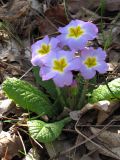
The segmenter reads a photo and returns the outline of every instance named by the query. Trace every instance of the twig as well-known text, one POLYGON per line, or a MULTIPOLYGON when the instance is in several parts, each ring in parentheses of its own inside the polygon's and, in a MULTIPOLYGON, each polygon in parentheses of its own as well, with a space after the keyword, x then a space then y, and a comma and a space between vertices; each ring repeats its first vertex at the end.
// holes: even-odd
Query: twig
POLYGON ((53 144, 51 143, 45 143, 45 147, 51 159, 52 158, 56 155, 56 152, 53 144))
POLYGON ((6 4, 2 1, 4 0, 0 0, 1 4, 4 5, 6 4))
MULTIPOLYGON (((107 147, 103 145, 104 146, 101 146, 95 142, 93 141, 88 137, 78 130, 77 125, 79 121, 80 120, 78 120, 75 125, 75 129, 78 134, 79 134, 87 140, 97 147, 105 152, 111 152, 116 158, 120 160, 120 158, 117 154, 113 152, 107 147)), ((114 120, 110 121, 104 128, 105 131, 105 127, 110 125, 114 120)), ((101 134, 99 133, 103 132, 103 129, 100 129, 102 130, 98 133, 101 134)), ((97 134, 96 134, 97 136, 99 135, 97 134)))
POLYGON ((27 155, 26 149, 22 138, 18 130, 17 133, 19 137, 22 144, 25 155, 27 155))
MULTIPOLYGON (((92 136, 88 138, 90 139, 86 139, 82 142, 77 144, 72 147, 71 147, 68 149, 56 155, 56 157, 58 157, 67 153, 80 146, 84 144, 90 140, 94 139, 95 138, 103 131, 108 128, 109 128, 109 125, 116 120, 112 120, 104 127, 102 127, 104 128, 100 130, 96 135, 92 135, 92 136)), ((50 160, 52 160, 51 158, 50 160)), ((54 158, 55 158, 55 157, 54 156, 54 158)))
POLYGON ((20 80, 28 74, 33 68, 33 66, 30 68, 19 78, 20 80))
MULTIPOLYGON (((37 142, 34 138, 31 137, 35 143, 39 146, 41 146, 39 147, 43 149, 43 146, 37 142)), ((22 131, 23 131, 23 132, 29 136, 30 136, 24 129, 20 128, 18 129, 22 131)))

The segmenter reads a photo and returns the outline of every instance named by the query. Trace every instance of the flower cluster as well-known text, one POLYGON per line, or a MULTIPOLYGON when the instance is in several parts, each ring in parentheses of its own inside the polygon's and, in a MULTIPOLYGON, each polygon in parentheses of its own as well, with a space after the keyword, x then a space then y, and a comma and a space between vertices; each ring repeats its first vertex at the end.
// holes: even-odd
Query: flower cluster
POLYGON ((88 42, 88 41, 92 40, 97 37, 98 30, 95 24, 89 22, 85 22, 80 20, 72 20, 69 24, 64 27, 60 27, 58 30, 61 34, 55 38, 50 38, 47 36, 33 44, 31 48, 32 50, 32 59, 31 61, 34 66, 39 66, 40 68, 40 75, 42 78, 42 80, 46 80, 53 79, 54 82, 57 86, 62 87, 71 85, 73 82, 73 72, 71 71, 78 71, 84 78, 85 79, 90 79, 94 77, 96 73, 96 71, 102 74, 106 72, 107 72, 108 68, 107 64, 105 61, 106 56, 106 52, 104 51, 100 48, 95 49, 91 47, 86 47, 88 42), (80 56, 76 56, 76 52, 80 52, 80 56), (67 50, 63 49, 65 49, 67 45, 67 50))

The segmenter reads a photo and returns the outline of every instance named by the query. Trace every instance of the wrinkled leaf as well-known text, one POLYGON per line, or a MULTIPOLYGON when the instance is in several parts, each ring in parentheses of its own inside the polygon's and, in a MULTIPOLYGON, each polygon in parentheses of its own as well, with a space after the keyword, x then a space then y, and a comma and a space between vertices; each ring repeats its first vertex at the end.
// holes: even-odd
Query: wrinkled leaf
POLYGON ((94 89, 91 95, 91 97, 89 101, 92 103, 95 103, 99 101, 105 100, 109 100, 109 101, 117 99, 120 99, 120 78, 118 78, 108 83, 108 87, 107 85, 101 85, 96 89, 94 89))
POLYGON ((7 96, 11 99, 17 104, 21 107, 23 107, 23 108, 36 113, 39 115, 43 115, 47 114, 47 115, 51 116, 55 114, 51 104, 49 100, 46 95, 42 92, 38 90, 30 84, 27 82, 14 78, 8 78, 8 79, 4 81, 2 87, 3 91, 7 94, 7 96))
POLYGON ((46 123, 42 121, 38 120, 32 120, 27 122, 28 127, 30 135, 31 135, 31 137, 39 141, 40 142, 44 143, 48 143, 53 141, 61 134, 62 130, 62 129, 64 126, 66 124, 72 120, 68 117, 69 118, 66 118, 60 121, 52 123, 46 123))

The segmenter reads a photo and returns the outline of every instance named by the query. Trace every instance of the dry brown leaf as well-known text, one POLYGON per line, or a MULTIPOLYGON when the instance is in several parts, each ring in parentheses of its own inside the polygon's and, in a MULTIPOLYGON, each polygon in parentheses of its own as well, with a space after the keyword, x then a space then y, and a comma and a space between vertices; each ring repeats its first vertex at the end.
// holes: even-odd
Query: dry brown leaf
POLYGON ((19 137, 14 134, 12 135, 8 132, 6 132, 2 131, 0 135, 0 156, 1 158, 5 156, 7 156, 8 160, 10 160, 16 155, 18 155, 19 150, 22 150, 23 149, 22 144, 19 137))
MULTIPOLYGON (((120 159, 119 156, 120 158, 120 135, 118 133, 114 133, 109 131, 102 131, 98 136, 97 134, 97 138, 101 141, 100 146, 102 142, 103 146, 104 150, 101 150, 99 147, 98 150, 101 154, 115 158, 120 159), (107 148, 108 149, 104 148, 104 147, 105 145, 107 148)), ((91 132, 95 135, 101 131, 100 129, 91 127, 91 132)), ((90 150, 94 150, 96 147, 92 144, 88 142, 89 143, 86 143, 87 148, 90 150)))
POLYGON ((104 112, 108 112, 109 110, 110 102, 107 100, 102 100, 104 101, 100 101, 96 103, 92 104, 89 103, 84 106, 80 111, 74 111, 70 112, 70 117, 74 120, 79 120, 80 117, 90 110, 94 109, 100 111, 104 112))
POLYGON ((77 14, 75 13, 79 11, 81 7, 86 7, 84 8, 92 9, 96 8, 99 4, 99 0, 91 0, 93 1, 87 0, 78 0, 80 1, 76 0, 69 0, 67 4, 68 5, 68 9, 71 13, 75 14, 77 14))
POLYGON ((50 34, 52 34, 56 32, 57 31, 46 19, 42 19, 41 17, 41 19, 39 18, 37 22, 37 24, 39 31, 43 37, 44 36, 50 34))
POLYGON ((12 100, 8 99, 4 99, 6 100, 2 100, 0 103, 0 114, 2 114, 8 111, 9 109, 10 111, 13 107, 14 106, 12 100))
POLYGON ((36 12, 42 13, 43 11, 43 3, 39 3, 41 2, 37 0, 28 0, 29 4, 30 2, 31 8, 32 8, 36 10, 38 11, 36 12))
MULTIPOLYGON (((106 144, 111 145, 109 146, 113 148, 116 147, 120 147, 120 134, 111 132, 109 131, 102 131, 100 134, 100 135, 97 136, 97 138, 106 144)), ((91 132, 95 135, 99 132, 100 132, 100 129, 91 127, 91 132)))
POLYGON ((119 108, 120 104, 120 102, 119 101, 115 101, 114 103, 114 101, 109 104, 111 105, 109 105, 107 110, 105 111, 107 112, 105 112, 101 110, 98 112, 97 123, 98 124, 102 124, 109 116, 113 114, 113 112, 119 108))
POLYGON ((106 9, 109 11, 119 11, 120 9, 120 0, 107 0, 105 1, 106 5, 106 9))
POLYGON ((23 160, 41 160, 40 157, 40 156, 35 148, 31 148, 23 160))
MULTIPOLYGON (((71 12, 75 14, 80 8, 80 7, 84 7, 92 10, 100 6, 100 0, 91 0, 93 1, 87 0, 69 0, 68 3, 68 8, 71 12)), ((109 11, 119 11, 120 7, 120 0, 106 0, 104 1, 105 3, 105 9, 109 11)))
POLYGON ((89 152, 88 154, 84 154, 82 158, 79 160, 101 160, 101 158, 99 156, 98 152, 94 151, 96 152, 92 151, 94 152, 89 152))
MULTIPOLYGON (((110 72, 111 70, 114 74, 116 72, 116 76, 118 72, 119 74, 120 72, 117 68, 119 66, 120 56, 120 48, 117 50, 116 51, 114 46, 114 51, 112 48, 109 52, 109 56, 108 54, 110 65, 110 72), (116 69, 117 69, 118 70, 116 70, 116 69)), ((116 42, 117 42, 117 41, 116 40, 116 42)), ((118 43, 118 45, 119 45, 119 44, 118 43)))
POLYGON ((57 32, 57 27, 61 25, 64 25, 68 23, 66 17, 64 9, 64 6, 62 5, 59 5, 52 7, 46 10, 44 14, 43 15, 44 19, 41 17, 37 17, 37 25, 39 29, 39 31, 43 36, 53 34, 57 32))
POLYGON ((11 0, 13 1, 8 1, 8 2, 4 7, 3 5, 0 9, 0 19, 12 21, 17 19, 23 16, 27 13, 30 8, 29 3, 25 0, 11 0))
POLYGON ((56 24, 56 23, 61 24, 67 24, 68 22, 66 18, 64 6, 62 5, 58 5, 53 7, 52 7, 46 10, 45 15, 45 16, 51 20, 52 22, 56 24))
POLYGON ((102 148, 103 146, 104 150, 102 149, 96 148, 96 146, 94 146, 91 142, 87 142, 86 145, 87 149, 91 151, 95 151, 93 150, 97 149, 97 151, 103 155, 108 156, 114 158, 118 160, 120 160, 120 154, 119 150, 120 152, 120 147, 112 148, 111 149, 108 145, 108 149, 105 149, 104 146, 100 145, 102 148))
POLYGON ((84 156, 79 160, 93 160, 90 156, 86 155, 82 155, 84 156))
MULTIPOLYGON (((108 44, 108 47, 111 47, 112 50, 112 44, 115 50, 116 50, 120 50, 119 49, 120 43, 120 35, 119 37, 120 33, 120 29, 119 25, 120 27, 119 13, 118 13, 116 17, 115 17, 111 23, 110 22, 108 26, 107 24, 107 28, 105 28, 103 32, 99 34, 99 36, 97 38, 98 42, 104 46, 104 44, 108 44), (103 37, 104 34, 104 39, 103 37), (117 47, 114 46, 116 45, 117 47)), ((116 58, 116 56, 115 56, 112 58, 116 58)), ((118 60, 119 58, 115 60, 119 61, 118 60)), ((111 52, 115 52, 114 50, 111 52)), ((119 53, 119 51, 118 51, 118 55, 119 53)), ((114 59, 113 60, 114 62, 114 59)))

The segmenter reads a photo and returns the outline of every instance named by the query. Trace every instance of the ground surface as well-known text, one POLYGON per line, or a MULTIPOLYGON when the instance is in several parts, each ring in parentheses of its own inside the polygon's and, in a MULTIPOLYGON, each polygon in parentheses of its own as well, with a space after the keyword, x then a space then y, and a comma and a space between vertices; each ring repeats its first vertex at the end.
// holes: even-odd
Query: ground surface
MULTIPOLYGON (((31 50, 30 48, 31 44, 47 35, 54 36, 58 34, 57 29, 59 26, 63 26, 73 19, 80 19, 86 21, 91 21, 97 25, 99 29, 99 34, 92 45, 96 47, 100 46, 106 50, 107 54, 107 61, 109 65, 109 70, 105 77, 108 81, 120 77, 120 4, 120 0, 68 0, 43 0, 45 1, 37 0, 0 0, 0 101, 1 99, 0 113, 2 122, 0 128, 1 133, 0 136, 0 156, 2 160, 30 160, 28 159, 41 160, 55 159, 64 160, 104 160, 111 159, 109 160, 120 159, 120 120, 119 116, 120 112, 120 104, 119 102, 111 104, 107 113, 93 108, 90 112, 88 108, 81 110, 82 115, 80 119, 71 123, 64 129, 62 134, 59 139, 52 143, 52 147, 42 145, 43 148, 35 142, 32 141, 24 131, 28 130, 23 126, 21 130, 17 124, 10 121, 10 124, 4 121, 7 120, 23 119, 27 116, 24 110, 16 108, 15 104, 11 104, 11 102, 5 102, 6 97, 2 91, 1 86, 4 80, 8 77, 14 77, 21 78, 37 86, 32 70, 32 66, 30 61, 31 57, 31 50), (24 154, 28 155, 29 152, 30 157, 24 154)), ((104 83, 104 76, 98 76, 97 79, 98 84, 104 83)), ((73 112, 73 117, 77 117, 80 112, 73 112)))

